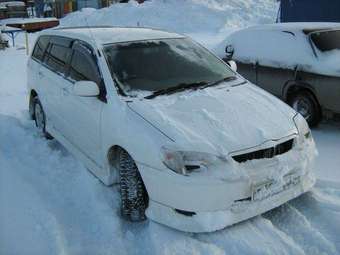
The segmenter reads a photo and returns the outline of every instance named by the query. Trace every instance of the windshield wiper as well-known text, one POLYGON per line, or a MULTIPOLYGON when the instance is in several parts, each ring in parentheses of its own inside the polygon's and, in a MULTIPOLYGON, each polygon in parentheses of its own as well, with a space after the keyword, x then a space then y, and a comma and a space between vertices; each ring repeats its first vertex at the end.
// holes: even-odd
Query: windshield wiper
POLYGON ((202 87, 200 88, 202 89, 206 89, 204 88, 215 86, 221 83, 222 82, 232 81, 237 79, 237 77, 235 76, 230 76, 226 77, 222 79, 209 83, 202 87))
POLYGON ((179 84, 176 86, 163 89, 153 92, 154 93, 150 95, 145 97, 147 99, 151 99, 156 97, 160 95, 176 93, 175 92, 183 91, 189 89, 197 89, 202 86, 209 84, 208 82, 202 81, 201 82, 187 83, 183 83, 179 84))

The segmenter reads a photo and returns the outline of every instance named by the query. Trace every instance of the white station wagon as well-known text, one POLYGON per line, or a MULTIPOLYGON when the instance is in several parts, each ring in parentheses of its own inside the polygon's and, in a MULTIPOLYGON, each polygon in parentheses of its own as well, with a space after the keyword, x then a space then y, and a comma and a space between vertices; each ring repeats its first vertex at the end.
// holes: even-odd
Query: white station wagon
POLYGON ((312 172, 316 149, 310 130, 304 118, 284 103, 245 80, 220 59, 198 44, 185 36, 152 29, 134 28, 93 27, 89 28, 63 28, 46 31, 40 34, 28 63, 29 112, 41 133, 48 138, 55 138, 84 163, 88 169, 106 185, 120 184, 121 204, 122 215, 128 220, 139 221, 147 217, 157 222, 188 232, 205 232, 214 231, 257 215, 276 207, 308 191, 315 182, 312 172))

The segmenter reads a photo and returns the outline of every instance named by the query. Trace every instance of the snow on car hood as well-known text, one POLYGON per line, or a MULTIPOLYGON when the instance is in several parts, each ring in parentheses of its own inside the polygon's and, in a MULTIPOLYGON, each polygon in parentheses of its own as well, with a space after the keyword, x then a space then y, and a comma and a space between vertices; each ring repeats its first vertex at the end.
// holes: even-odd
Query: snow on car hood
POLYGON ((136 100, 129 103, 129 107, 173 140, 178 148, 182 150, 197 151, 225 155, 231 152, 248 148, 259 145, 269 140, 276 140, 287 136, 297 132, 293 120, 295 113, 290 107, 273 96, 253 85, 248 83, 236 86, 225 83, 218 86, 195 91, 187 91, 170 95, 159 96, 150 100, 145 99, 141 100, 136 100))

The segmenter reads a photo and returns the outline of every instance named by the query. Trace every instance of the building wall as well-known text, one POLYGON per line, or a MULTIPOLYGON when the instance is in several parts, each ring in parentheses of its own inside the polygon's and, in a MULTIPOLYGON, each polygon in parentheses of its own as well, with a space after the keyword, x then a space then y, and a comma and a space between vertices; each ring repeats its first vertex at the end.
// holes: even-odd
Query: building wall
POLYGON ((281 0, 281 5, 280 22, 316 22, 318 21, 323 22, 340 22, 340 0, 281 0))

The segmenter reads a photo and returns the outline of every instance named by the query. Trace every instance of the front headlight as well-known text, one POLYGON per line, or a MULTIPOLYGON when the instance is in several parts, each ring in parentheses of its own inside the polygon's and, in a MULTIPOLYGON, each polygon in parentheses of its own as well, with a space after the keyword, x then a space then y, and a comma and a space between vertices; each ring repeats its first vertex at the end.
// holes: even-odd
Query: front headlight
POLYGON ((211 155, 213 154, 199 152, 181 151, 172 150, 163 146, 162 151, 162 160, 165 165, 170 169, 178 174, 187 175, 192 172, 197 171, 201 171, 206 169, 210 166, 218 163, 222 161, 227 161, 226 157, 211 155))
POLYGON ((311 132, 309 127, 306 121, 303 116, 298 113, 294 116, 294 122, 299 134, 299 138, 300 142, 302 142, 306 139, 310 139, 311 137, 311 132))

